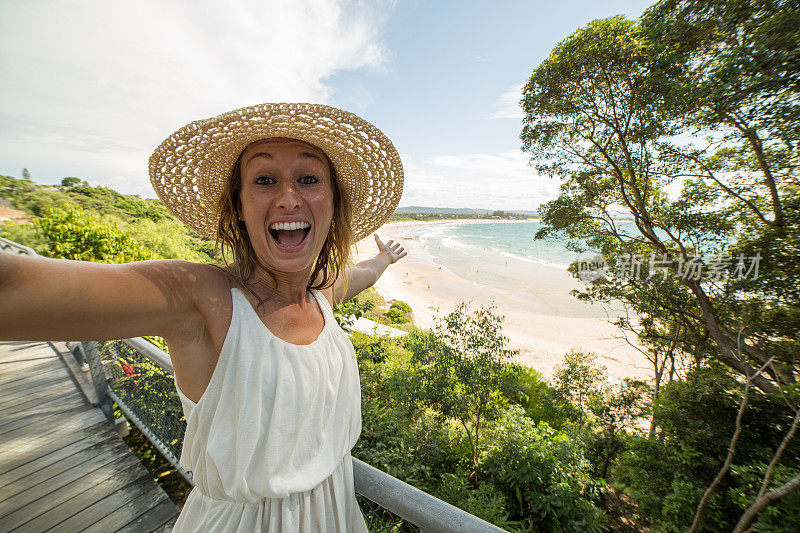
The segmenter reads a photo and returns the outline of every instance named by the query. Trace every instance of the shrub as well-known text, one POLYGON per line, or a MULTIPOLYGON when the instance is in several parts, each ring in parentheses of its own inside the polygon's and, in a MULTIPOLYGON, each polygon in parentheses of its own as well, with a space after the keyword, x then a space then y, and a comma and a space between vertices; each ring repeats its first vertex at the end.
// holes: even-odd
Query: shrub
POLYGON ((412 311, 411 307, 403 301, 394 301, 390 306, 389 310, 384 315, 389 319, 391 323, 405 323, 409 322, 409 316, 412 311))
POLYGON ((506 362, 518 352, 507 348, 508 339, 502 334, 501 325, 503 317, 495 314, 493 307, 483 308, 470 312, 467 304, 462 302, 456 306, 452 312, 436 321, 433 335, 422 336, 422 344, 412 341, 415 346, 412 361, 415 366, 412 377, 417 384, 413 388, 417 393, 415 399, 421 405, 434 410, 444 419, 453 419, 459 422, 469 440, 472 450, 473 476, 477 475, 482 433, 485 422, 494 418, 507 403, 501 392, 502 385, 506 380, 506 362))
MULTIPOLYGON (((630 450, 621 456, 616 472, 617 478, 626 484, 643 514, 661 531, 684 531, 691 523, 701 497, 724 462, 733 432, 742 387, 728 371, 716 363, 698 368, 688 374, 686 380, 674 381, 663 388, 655 410, 656 434, 653 439, 630 437, 630 450)), ((782 400, 751 390, 748 406, 744 413, 731 471, 723 478, 706 509, 703 520, 703 530, 731 530, 744 510, 747 498, 754 499, 759 489, 753 486, 780 443, 792 419, 792 411, 782 400)), ((789 495, 765 515, 768 522, 771 514, 790 518, 787 523, 800 522, 800 515, 794 505, 796 495, 789 495)), ((796 473, 800 464, 800 444, 793 439, 782 454, 781 464, 796 473)))
POLYGON ((57 258, 101 262, 120 263, 150 259, 157 256, 133 238, 131 234, 123 230, 114 221, 102 221, 84 211, 81 207, 64 203, 61 208, 44 207, 42 216, 33 220, 38 233, 48 244, 47 256, 57 258))
POLYGON ((601 531, 606 515, 590 501, 599 495, 599 488, 589 476, 590 465, 584 456, 581 443, 562 432, 556 431, 543 423, 537 425, 527 417, 519 406, 511 406, 493 426, 490 446, 481 465, 482 476, 500 490, 504 495, 508 509, 532 529, 538 531, 601 531))
POLYGON ((490 483, 482 483, 476 488, 472 487, 467 480, 469 472, 462 467, 451 473, 446 473, 441 476, 440 483, 435 492, 435 496, 465 511, 502 528, 509 529, 515 524, 509 520, 509 513, 505 507, 505 499, 502 493, 490 483))
POLYGON ((569 404, 563 401, 559 394, 554 390, 538 371, 528 367, 514 363, 510 363, 506 366, 508 371, 502 389, 504 395, 513 403, 521 406, 525 411, 527 416, 537 423, 544 422, 556 429, 560 429, 577 418, 577 411, 569 404))

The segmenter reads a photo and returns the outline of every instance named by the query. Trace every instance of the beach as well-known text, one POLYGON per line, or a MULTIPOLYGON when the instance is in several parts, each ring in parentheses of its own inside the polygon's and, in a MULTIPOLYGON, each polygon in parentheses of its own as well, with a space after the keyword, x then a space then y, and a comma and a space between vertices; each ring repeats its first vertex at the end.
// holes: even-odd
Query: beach
MULTIPOLYGON (((618 313, 607 306, 580 301, 569 292, 585 285, 561 267, 521 260, 509 255, 488 253, 479 260, 459 270, 440 263, 427 249, 420 235, 434 224, 454 224, 450 221, 430 222, 404 221, 384 225, 376 232, 385 243, 390 239, 401 243, 409 255, 388 268, 374 287, 387 301, 397 299, 407 303, 413 308, 415 324, 423 328, 430 327, 436 317, 450 312, 460 301, 469 300, 475 305, 487 306, 493 303, 504 317, 503 332, 509 338, 511 347, 520 350, 514 361, 531 367, 549 377, 567 352, 573 349, 597 353, 599 362, 607 367, 609 377, 614 381, 627 377, 647 379, 651 376, 650 364, 642 354, 621 338, 622 332, 608 321, 618 313)), ((355 260, 359 261, 374 256, 378 250, 373 237, 369 235, 354 247, 355 260)), ((458 224, 487 222, 483 221, 457 221, 458 224)))

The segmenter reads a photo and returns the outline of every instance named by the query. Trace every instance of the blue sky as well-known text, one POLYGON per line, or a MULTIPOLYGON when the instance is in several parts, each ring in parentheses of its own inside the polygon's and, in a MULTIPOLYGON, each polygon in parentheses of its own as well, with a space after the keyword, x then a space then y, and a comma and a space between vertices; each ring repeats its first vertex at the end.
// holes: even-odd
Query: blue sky
POLYGON ((538 2, 508 1, 458 1, 338 2, 333 0, 295 1, 170 2, 146 1, 125 4, 95 0, 0 2, 0 173, 19 177, 24 166, 39 183, 56 183, 66 176, 75 176, 125 192, 154 197, 147 176, 147 158, 160 141, 183 124, 239 107, 265 101, 309 101, 325 103, 353 111, 385 131, 400 152, 406 172, 406 186, 400 205, 502 209, 533 209, 556 195, 558 182, 535 174, 520 149, 519 89, 533 70, 559 41, 591 20, 620 14, 636 19, 651 2, 630 0, 538 2))

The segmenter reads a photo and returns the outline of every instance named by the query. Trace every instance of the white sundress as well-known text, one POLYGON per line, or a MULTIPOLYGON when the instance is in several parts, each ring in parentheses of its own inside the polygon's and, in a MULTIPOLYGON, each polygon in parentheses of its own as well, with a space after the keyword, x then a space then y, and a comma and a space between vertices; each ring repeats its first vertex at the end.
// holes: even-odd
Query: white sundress
POLYGON ((197 404, 186 397, 175 382, 187 423, 180 464, 192 473, 195 484, 174 527, 173 532, 263 531, 276 532, 366 532, 367 528, 354 494, 351 451, 361 433, 360 384, 354 349, 349 337, 337 324, 327 299, 318 291, 311 291, 323 313, 325 325, 317 339, 308 345, 294 345, 274 336, 262 322, 240 289, 232 288, 232 321, 208 387, 197 404))

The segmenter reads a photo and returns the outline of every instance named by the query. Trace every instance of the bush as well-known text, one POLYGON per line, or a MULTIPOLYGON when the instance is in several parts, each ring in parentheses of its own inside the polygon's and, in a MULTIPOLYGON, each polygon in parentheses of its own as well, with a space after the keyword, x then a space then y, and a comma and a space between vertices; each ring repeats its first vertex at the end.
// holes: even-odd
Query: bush
POLYGON ((411 314, 412 310, 410 306, 404 302, 400 301, 394 301, 390 306, 389 310, 384 314, 390 321, 390 322, 395 324, 406 323, 410 321, 409 315, 411 314))
POLYGON ((18 223, 0 223, 0 236, 7 239, 31 248, 39 254, 45 254, 48 249, 48 243, 42 236, 38 235, 35 228, 32 224, 18 223))
POLYGON ((584 456, 581 443, 562 432, 553 430, 546 423, 536 424, 526 416, 519 406, 511 406, 492 428, 491 444, 481 465, 481 475, 500 490, 505 497, 507 509, 511 510, 513 518, 519 518, 532 529, 538 531, 601 531, 605 518, 604 513, 591 502, 599 496, 599 488, 589 476, 590 465, 584 456))
POLYGON ((514 363, 508 363, 506 379, 502 389, 504 394, 511 402, 520 406, 525 410, 526 415, 536 423, 543 422, 556 429, 561 429, 577 419, 577 411, 569 404, 564 401, 542 376, 539 372, 531 368, 514 363))
POLYGON ((509 529, 516 524, 509 520, 509 514, 505 507, 505 498, 497 488, 488 483, 484 483, 474 489, 467 481, 469 473, 466 469, 460 468, 452 473, 446 473, 441 476, 440 483, 435 492, 435 496, 465 511, 502 528, 509 529))
POLYGON ((404 413, 385 404, 377 397, 362 399, 362 434, 353 450, 353 455, 373 466, 424 491, 433 492, 442 473, 455 470, 459 462, 459 456, 451 445, 451 433, 448 427, 438 424, 432 417, 424 416, 413 419, 406 417, 404 413))
POLYGON ((44 207, 42 216, 33 221, 38 233, 48 244, 46 255, 53 258, 116 263, 153 259, 155 255, 132 237, 130 233, 123 230, 113 221, 102 221, 87 213, 79 206, 64 204, 61 208, 44 207))

